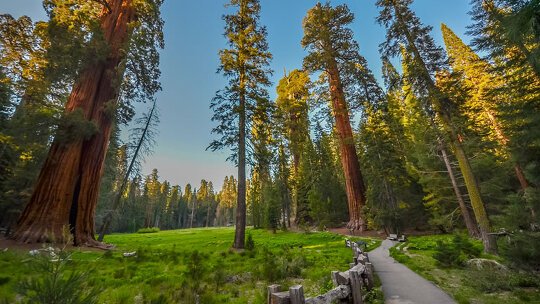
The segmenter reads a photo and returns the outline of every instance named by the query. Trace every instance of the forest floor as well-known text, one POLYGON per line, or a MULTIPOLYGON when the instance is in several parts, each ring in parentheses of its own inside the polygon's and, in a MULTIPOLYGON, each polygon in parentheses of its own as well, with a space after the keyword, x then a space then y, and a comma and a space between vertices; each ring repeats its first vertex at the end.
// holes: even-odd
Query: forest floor
MULTIPOLYGON (((85 279, 78 290, 97 290, 98 303, 194 303, 198 297, 201 303, 266 303, 266 286, 276 283, 286 288, 298 284, 303 285, 306 297, 321 294, 333 288, 330 273, 334 270, 345 271, 352 259, 350 249, 345 247, 343 236, 328 232, 297 233, 279 231, 275 233, 259 229, 248 229, 248 235, 252 236, 255 246, 253 250, 235 251, 230 249, 234 234, 234 228, 199 228, 148 233, 116 234, 106 236, 105 241, 116 245, 116 249, 109 251, 81 248, 68 249, 58 276, 51 272, 59 262, 49 256, 47 250, 38 256, 29 255, 29 249, 45 248, 51 245, 38 246, 20 245, 5 240, 0 243, 0 303, 11 303, 32 291, 24 289, 23 283, 42 284, 48 280, 58 277, 67 279, 74 274, 82 274, 85 279), (123 257, 126 252, 136 252, 135 256, 123 257)), ((369 250, 378 247, 380 240, 361 237, 352 239, 367 241, 369 250)))

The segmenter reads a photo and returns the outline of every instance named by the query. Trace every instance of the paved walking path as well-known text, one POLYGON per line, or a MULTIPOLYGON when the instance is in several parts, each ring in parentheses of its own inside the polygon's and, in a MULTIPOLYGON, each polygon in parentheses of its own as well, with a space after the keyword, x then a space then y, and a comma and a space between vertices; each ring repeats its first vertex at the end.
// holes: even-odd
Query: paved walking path
POLYGON ((423 278, 389 256, 389 250, 395 243, 389 240, 382 241, 381 246, 369 253, 370 262, 372 262, 376 272, 380 279, 382 284, 382 289, 385 299, 385 304, 455 304, 455 301, 438 287, 423 278))

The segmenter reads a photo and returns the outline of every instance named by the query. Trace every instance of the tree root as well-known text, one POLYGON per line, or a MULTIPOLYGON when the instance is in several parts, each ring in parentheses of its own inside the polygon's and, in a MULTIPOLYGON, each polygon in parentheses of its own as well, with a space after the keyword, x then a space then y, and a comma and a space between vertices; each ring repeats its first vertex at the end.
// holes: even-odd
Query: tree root
POLYGON ((357 231, 362 232, 367 230, 367 226, 363 219, 351 219, 348 223, 346 227, 351 231, 357 231))
POLYGON ((86 237, 84 241, 78 242, 77 241, 77 246, 82 246, 91 248, 95 248, 105 250, 110 250, 115 248, 115 245, 109 244, 103 243, 105 242, 100 242, 90 237, 86 237))

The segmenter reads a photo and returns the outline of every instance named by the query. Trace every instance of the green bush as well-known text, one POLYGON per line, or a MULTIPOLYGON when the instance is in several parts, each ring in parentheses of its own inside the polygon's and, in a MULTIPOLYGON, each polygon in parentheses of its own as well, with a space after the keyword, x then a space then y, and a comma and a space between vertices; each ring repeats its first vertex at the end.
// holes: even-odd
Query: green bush
POLYGON ((437 260, 438 264, 443 267, 460 267, 464 266, 466 261, 473 258, 479 257, 482 251, 482 249, 478 247, 474 244, 466 237, 456 234, 453 238, 451 243, 444 242, 440 240, 437 241, 437 245, 435 248, 435 252, 432 257, 437 260))
POLYGON ((151 227, 147 228, 142 228, 137 231, 137 233, 143 234, 146 233, 156 233, 160 231, 160 228, 156 227, 151 227))
POLYGON ((540 269, 540 233, 521 232, 510 236, 509 240, 505 242, 500 242, 501 246, 501 254, 511 263, 519 267, 533 269, 540 269))
POLYGON ((274 282, 283 278, 283 273, 280 268, 276 262, 276 257, 270 250, 265 247, 263 250, 263 262, 261 266, 261 272, 263 279, 269 282, 274 282))
POLYGON ((10 277, 6 277, 2 276, 1 278, 0 276, 0 286, 7 284, 11 279, 10 277))
POLYGON ((255 244, 252 236, 251 233, 248 232, 247 237, 245 244, 245 248, 246 250, 251 251, 255 249, 255 244))
POLYGON ((437 261, 438 265, 445 267, 459 266, 463 266, 465 261, 459 249, 449 243, 444 242, 439 240, 437 243, 436 251, 433 256, 437 261))
POLYGON ((29 261, 29 265, 36 276, 31 277, 21 281, 17 286, 17 290, 23 297, 23 303, 30 303, 53 304, 61 303, 72 304, 90 304, 97 303, 97 299, 99 294, 97 289, 87 284, 88 272, 77 271, 70 263, 71 255, 65 251, 61 250, 53 249, 49 247, 48 250, 44 250, 36 254, 29 261))
POLYGON ((510 286, 506 280, 506 277, 502 273, 495 271, 475 271, 470 274, 470 278, 466 279, 467 284, 484 293, 491 293, 504 290, 511 290, 510 286))

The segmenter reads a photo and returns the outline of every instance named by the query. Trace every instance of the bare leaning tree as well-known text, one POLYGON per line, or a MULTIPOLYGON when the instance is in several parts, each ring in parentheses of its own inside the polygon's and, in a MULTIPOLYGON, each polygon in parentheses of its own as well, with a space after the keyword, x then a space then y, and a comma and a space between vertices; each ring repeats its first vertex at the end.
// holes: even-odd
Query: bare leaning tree
POLYGON ((155 144, 155 137, 157 134, 157 125, 159 122, 159 113, 156 107, 156 103, 155 100, 148 112, 136 121, 136 126, 132 131, 130 144, 128 144, 128 149, 132 151, 129 164, 123 176, 119 187, 116 192, 112 205, 105 216, 103 222, 98 230, 98 241, 102 242, 104 238, 105 234, 109 233, 110 226, 117 215, 122 202, 122 197, 124 194, 127 186, 130 179, 137 175, 140 170, 141 161, 144 161, 144 157, 152 153, 152 148, 155 144))

